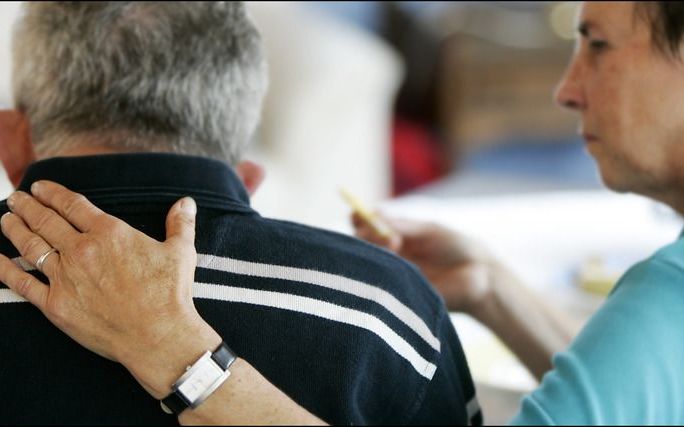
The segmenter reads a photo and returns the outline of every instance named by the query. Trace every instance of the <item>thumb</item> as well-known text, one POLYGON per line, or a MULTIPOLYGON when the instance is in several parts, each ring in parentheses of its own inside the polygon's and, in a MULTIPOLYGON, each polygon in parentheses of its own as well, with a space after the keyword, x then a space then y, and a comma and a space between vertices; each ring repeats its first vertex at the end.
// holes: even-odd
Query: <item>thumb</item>
POLYGON ((384 216, 379 213, 370 218, 365 218, 355 211, 352 215, 352 225, 354 226, 356 236, 361 239, 386 248, 394 252, 399 252, 402 245, 402 236, 397 230, 393 229, 384 216))
POLYGON ((197 205, 191 197, 186 197, 179 200, 172 206, 167 215, 166 222, 166 232, 167 242, 171 240, 176 240, 184 244, 190 245, 194 247, 195 231, 195 221, 197 210, 197 205))

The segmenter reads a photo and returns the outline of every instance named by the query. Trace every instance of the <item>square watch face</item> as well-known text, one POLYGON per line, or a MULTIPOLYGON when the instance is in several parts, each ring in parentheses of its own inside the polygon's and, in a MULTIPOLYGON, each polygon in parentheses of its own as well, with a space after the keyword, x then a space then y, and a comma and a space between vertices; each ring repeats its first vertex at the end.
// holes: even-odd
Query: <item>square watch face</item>
POLYGON ((211 360, 205 360, 202 363, 195 367, 198 368, 178 387, 178 391, 182 394, 189 403, 193 403, 212 385, 224 374, 224 371, 215 363, 211 360))

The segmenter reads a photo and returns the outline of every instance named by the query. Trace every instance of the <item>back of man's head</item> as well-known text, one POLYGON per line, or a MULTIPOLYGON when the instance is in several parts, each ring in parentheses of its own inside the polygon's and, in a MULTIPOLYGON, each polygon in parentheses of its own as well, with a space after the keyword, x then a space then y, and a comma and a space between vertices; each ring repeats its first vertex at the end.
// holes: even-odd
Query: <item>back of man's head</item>
POLYGON ((208 156, 236 163, 257 126, 266 83, 265 61, 259 34, 247 17, 244 4, 239 2, 37 2, 27 3, 15 29, 13 83, 16 106, 27 114, 36 152, 45 157, 79 146, 90 144, 121 151, 159 151, 208 156))

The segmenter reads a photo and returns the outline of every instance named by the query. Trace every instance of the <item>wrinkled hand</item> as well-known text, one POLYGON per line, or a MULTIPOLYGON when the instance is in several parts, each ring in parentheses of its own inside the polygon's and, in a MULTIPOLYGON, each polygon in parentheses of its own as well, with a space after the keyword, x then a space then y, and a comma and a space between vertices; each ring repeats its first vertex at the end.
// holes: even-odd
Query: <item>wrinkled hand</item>
MULTIPOLYGON (((45 258, 42 270, 51 283, 48 287, 4 256, 0 256, 0 280, 39 309, 51 322, 82 345, 100 355, 124 364, 150 393, 158 397, 165 394, 173 380, 160 378, 159 386, 143 378, 169 355, 178 342, 198 339, 198 328, 206 331, 208 327, 196 311, 192 299, 192 288, 196 258, 194 243, 196 205, 191 198, 180 199, 171 209, 167 217, 167 240, 158 242, 97 208, 82 196, 52 182, 40 181, 32 186, 33 197, 23 192, 13 193, 8 200, 11 212, 3 216, 1 221, 2 231, 18 249, 25 260, 33 264, 53 246, 59 251, 45 258)), ((169 379, 177 374, 169 372, 169 379)))
POLYGON ((380 220, 386 223, 393 231, 391 237, 384 237, 375 232, 373 228, 357 214, 352 214, 352 221, 357 237, 388 249, 417 265, 444 299, 448 310, 455 311, 470 312, 492 292, 492 276, 495 263, 491 256, 481 245, 466 237, 437 224, 417 221, 389 218, 378 214, 380 220))

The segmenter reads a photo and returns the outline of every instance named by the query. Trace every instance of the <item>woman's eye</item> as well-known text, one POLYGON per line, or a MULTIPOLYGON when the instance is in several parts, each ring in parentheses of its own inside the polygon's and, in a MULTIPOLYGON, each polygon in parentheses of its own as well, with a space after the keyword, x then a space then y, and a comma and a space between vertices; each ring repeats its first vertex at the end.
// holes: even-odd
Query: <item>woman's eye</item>
POLYGON ((590 40, 589 42, 589 46, 592 51, 597 52, 601 51, 608 47, 608 43, 606 41, 602 40, 590 40))

